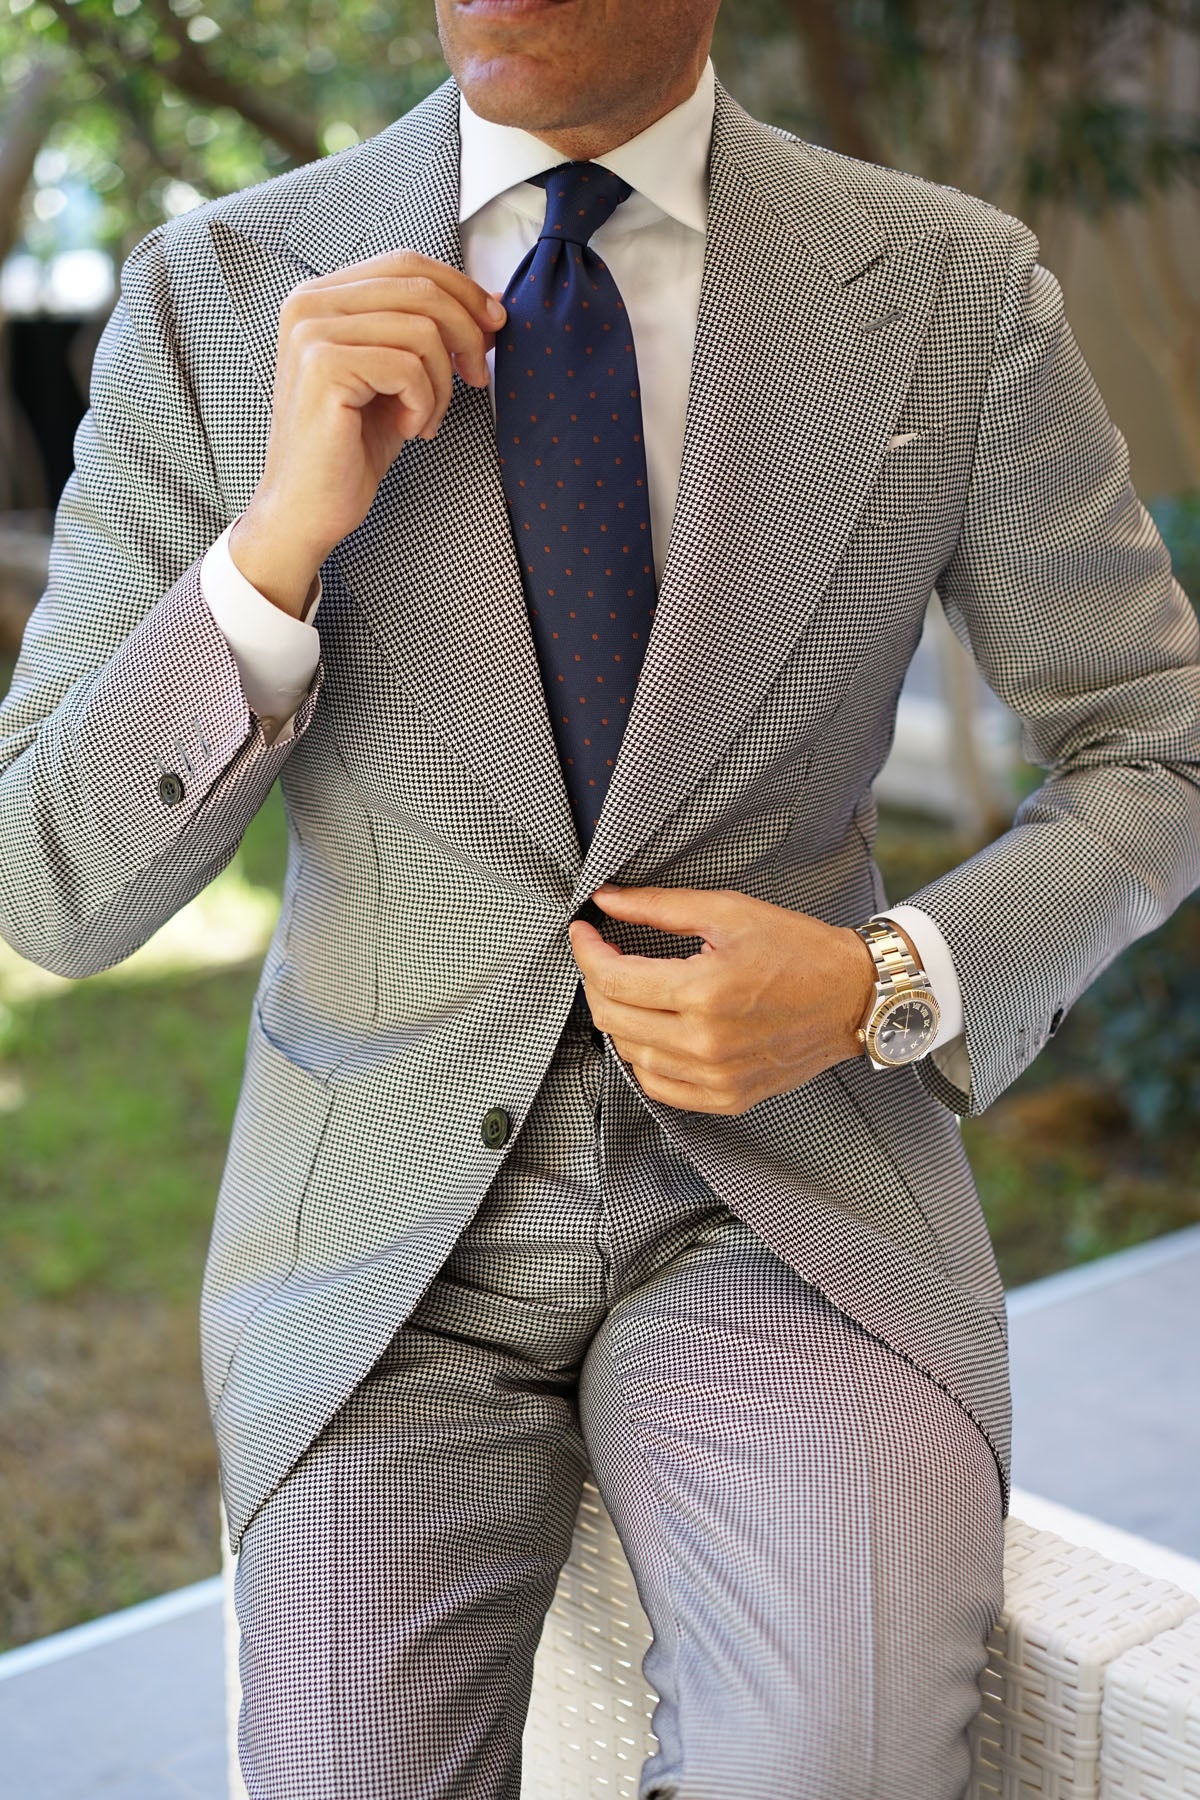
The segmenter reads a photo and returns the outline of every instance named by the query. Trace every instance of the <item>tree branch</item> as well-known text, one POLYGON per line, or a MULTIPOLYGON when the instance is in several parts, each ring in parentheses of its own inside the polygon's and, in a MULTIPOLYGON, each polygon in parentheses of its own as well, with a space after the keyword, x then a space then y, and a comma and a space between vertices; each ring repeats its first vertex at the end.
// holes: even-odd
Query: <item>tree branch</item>
MULTIPOLYGON (((322 153, 315 130, 264 101, 251 88, 236 81, 215 68, 186 35, 169 7, 152 0, 154 17, 175 47, 175 54, 153 64, 154 74, 193 100, 206 105, 228 107, 298 162, 315 161, 322 153)), ((111 35, 67 0, 47 0, 69 38, 89 66, 95 66, 98 56, 108 63, 122 64, 121 50, 111 35)), ((115 89, 122 85, 107 67, 98 70, 115 89)))
MULTIPOLYGON (((187 35, 184 23, 171 9, 166 0, 150 0, 150 9, 163 31, 175 46, 175 55, 157 64, 160 74, 180 91, 209 105, 229 107, 300 164, 317 159, 322 153, 316 133, 306 122, 272 106, 252 88, 235 81, 216 67, 187 35)), ((57 6, 63 0, 51 0, 57 6)))

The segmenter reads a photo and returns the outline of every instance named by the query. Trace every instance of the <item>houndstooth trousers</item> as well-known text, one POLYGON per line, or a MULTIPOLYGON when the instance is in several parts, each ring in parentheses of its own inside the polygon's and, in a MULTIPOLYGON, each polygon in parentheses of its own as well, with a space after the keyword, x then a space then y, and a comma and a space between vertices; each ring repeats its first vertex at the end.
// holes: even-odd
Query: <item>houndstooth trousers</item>
POLYGON ((589 1463, 617 1527, 654 1633, 644 1672, 660 1698, 653 1719, 660 1748, 642 1769, 640 1800, 953 1800, 964 1792, 985 1641, 1002 1605, 1001 1495, 994 1453, 963 1407, 934 1381, 838 1311, 716 1200, 639 1105, 578 1001, 513 1151, 431 1286, 364 1379, 256 1513, 242 1543, 236 1581, 243 1700, 238 1747, 251 1800, 519 1800, 522 1734, 538 1637, 572 1538, 582 1478, 589 1463))

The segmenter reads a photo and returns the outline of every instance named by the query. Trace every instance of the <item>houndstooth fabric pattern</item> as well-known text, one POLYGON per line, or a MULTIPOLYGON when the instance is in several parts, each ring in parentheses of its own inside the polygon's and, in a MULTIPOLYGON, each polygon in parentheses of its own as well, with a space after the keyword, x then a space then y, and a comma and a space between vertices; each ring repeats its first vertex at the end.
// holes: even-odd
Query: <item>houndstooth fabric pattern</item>
POLYGON ((568 1028, 504 1168, 410 1318, 254 1518, 243 1539, 234 1588, 241 1630, 239 1755, 252 1800, 519 1800, 521 1742, 537 1641, 570 1542, 584 1469, 591 1465, 622 1537, 655 1633, 643 1669, 660 1697, 653 1720, 660 1747, 641 1772, 644 1799, 958 1800, 968 1779, 967 1729, 979 1705, 978 1677, 1002 1597, 1001 1490, 987 1438, 943 1389, 832 1306, 716 1199, 663 1137, 587 1032, 568 1028))
MULTIPOLYGON (((511 545, 488 394, 460 383, 437 437, 406 444, 366 517, 323 567, 322 659, 289 743, 268 746, 199 589, 199 557, 251 497, 266 453, 279 304, 298 281, 403 245, 459 267, 457 89, 450 80, 374 140, 164 224, 134 251, 98 355, 73 478, 58 510, 50 576, 0 716, 0 930, 26 957, 79 977, 124 958, 219 871, 278 775, 291 835, 283 907, 252 1010, 243 1085, 218 1201, 202 1302, 202 1359, 233 1542, 410 1315, 500 1170, 548 1068, 577 984, 566 928, 599 882, 725 888, 850 925, 886 901, 874 861, 872 781, 887 755, 901 682, 935 585, 993 686, 1019 713, 1048 777, 998 843, 914 896, 950 944, 963 990, 972 1091, 953 1089, 934 1064, 875 1075, 860 1058, 733 1118, 636 1101, 703 1182, 816 1291, 954 1395, 986 1433, 1007 1481, 1009 1406, 1002 1288, 951 1109, 986 1107, 1029 1062, 1089 980, 1130 940, 1160 922, 1198 880, 1200 726, 1196 622, 1130 480, 1127 460, 1026 226, 969 195, 807 144, 753 119, 716 84, 706 244, 679 491, 651 639, 598 828, 581 864, 511 545)), ((661 954, 664 941, 645 928, 604 924, 622 949, 661 954)))

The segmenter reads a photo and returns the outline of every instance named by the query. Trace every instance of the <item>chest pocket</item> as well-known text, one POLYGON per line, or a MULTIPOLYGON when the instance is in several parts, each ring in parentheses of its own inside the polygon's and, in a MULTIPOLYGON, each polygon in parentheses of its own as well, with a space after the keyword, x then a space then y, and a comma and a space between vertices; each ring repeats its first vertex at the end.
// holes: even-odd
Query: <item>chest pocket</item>
POLYGON ((941 445, 938 433, 931 430, 893 445, 886 451, 877 480, 868 495, 857 521, 857 528, 862 529, 922 513, 930 507, 938 490, 941 445))

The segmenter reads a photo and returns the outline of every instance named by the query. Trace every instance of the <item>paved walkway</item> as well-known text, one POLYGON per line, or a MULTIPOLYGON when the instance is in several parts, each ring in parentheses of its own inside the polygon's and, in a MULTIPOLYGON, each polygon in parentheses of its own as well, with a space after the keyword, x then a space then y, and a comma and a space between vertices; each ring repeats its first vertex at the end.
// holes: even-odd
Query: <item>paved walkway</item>
POLYGON ((1009 1296, 1014 1412, 1014 1481, 1023 1488, 1198 1559, 1200 1554, 1200 1232, 1200 1225, 1013 1291, 1009 1296))
POLYGON ((0 1791, 18 1800, 227 1800, 220 1583, 216 1579, 12 1652, 0 1659, 0 1791))
MULTIPOLYGON (((1200 1408, 1195 1401, 1200 1350, 1200 1226, 1013 1292, 1010 1296, 1015 1417, 1014 1471, 1019 1490, 1012 1510, 1023 1517, 1191 1586, 1198 1572, 1175 1558, 1200 1556, 1200 1408), (1157 1553, 1124 1533, 1155 1540, 1157 1553)), ((215 1580, 0 1657, 0 1759, 4 1792, 24 1800, 226 1800, 220 1587, 215 1580)))

